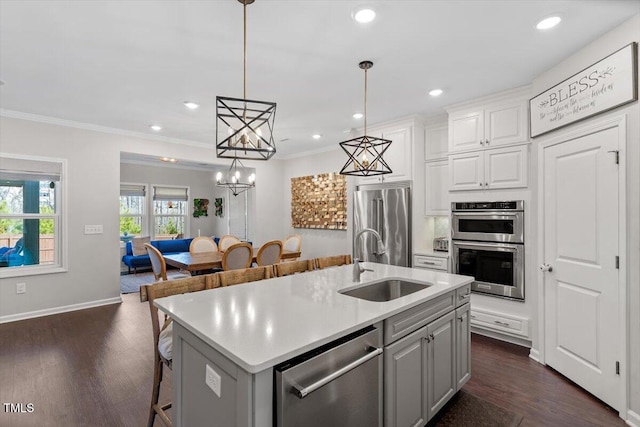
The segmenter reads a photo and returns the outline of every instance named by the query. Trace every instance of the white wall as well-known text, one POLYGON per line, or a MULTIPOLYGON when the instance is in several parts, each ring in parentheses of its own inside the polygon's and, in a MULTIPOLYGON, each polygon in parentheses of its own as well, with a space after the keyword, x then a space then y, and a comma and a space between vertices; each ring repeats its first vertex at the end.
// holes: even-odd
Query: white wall
MULTIPOLYGON (((623 115, 627 116, 627 152, 621 155, 626 163, 627 209, 627 251, 620 259, 627 271, 627 308, 629 316, 628 327, 629 347, 627 368, 630 372, 629 398, 630 418, 636 425, 640 425, 640 250, 640 108, 637 101, 614 110, 571 125, 570 128, 576 128, 597 120, 623 115)), ((631 19, 598 39, 535 79, 532 84, 532 94, 538 94, 632 42, 640 42, 640 14, 631 19)), ((552 133, 534 140, 534 144, 553 137, 552 133)), ((537 266, 540 262, 532 264, 537 266)))
MULTIPOLYGON (((119 229, 120 152, 125 152, 174 158, 200 162, 204 159, 213 163, 230 164, 226 162, 217 161, 214 148, 174 144, 132 136, 87 130, 87 126, 73 123, 63 126, 0 116, 0 132, 1 150, 7 153, 62 158, 68 161, 67 191, 64 196, 67 202, 68 231, 63 231, 68 249, 68 271, 63 273, 0 279, 0 322, 103 303, 118 301, 120 264, 119 229), (101 235, 83 235, 84 224, 102 224, 105 232, 101 235), (14 285, 19 282, 26 283, 26 294, 16 295, 14 285)), ((250 237, 259 243, 284 234, 282 219, 284 215, 283 203, 282 162, 272 159, 267 162, 246 162, 246 166, 255 168, 257 179, 255 202, 255 210, 260 216, 256 223, 250 225, 254 230, 250 237)))
POLYGON ((285 161, 282 183, 284 190, 284 205, 283 222, 285 226, 285 234, 300 234, 302 238, 302 258, 307 259, 325 256, 343 254, 350 254, 352 250, 352 203, 355 180, 351 177, 347 177, 347 230, 331 230, 296 228, 291 227, 291 178, 331 172, 338 173, 346 161, 346 156, 336 143, 336 149, 329 151, 289 159, 285 161))

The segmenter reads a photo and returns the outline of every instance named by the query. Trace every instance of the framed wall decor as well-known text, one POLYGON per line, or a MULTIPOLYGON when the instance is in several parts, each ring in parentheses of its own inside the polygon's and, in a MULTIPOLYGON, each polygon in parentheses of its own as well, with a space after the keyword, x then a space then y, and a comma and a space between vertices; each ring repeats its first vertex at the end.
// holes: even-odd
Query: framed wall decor
POLYGON ((194 198, 193 203, 194 201, 193 217, 208 216, 208 206, 209 200, 207 199, 194 198))
POLYGON ((604 112, 638 99, 637 43, 633 42, 577 73, 560 83, 530 99, 530 136, 533 138, 573 123, 604 112))
POLYGON ((214 205, 215 210, 214 213, 216 217, 220 217, 220 218, 224 217, 224 198, 220 197, 222 198, 215 198, 214 205))
POLYGON ((309 176, 291 178, 291 209, 292 227, 300 228, 347 230, 347 194, 346 177, 337 173, 326 173, 309 176))

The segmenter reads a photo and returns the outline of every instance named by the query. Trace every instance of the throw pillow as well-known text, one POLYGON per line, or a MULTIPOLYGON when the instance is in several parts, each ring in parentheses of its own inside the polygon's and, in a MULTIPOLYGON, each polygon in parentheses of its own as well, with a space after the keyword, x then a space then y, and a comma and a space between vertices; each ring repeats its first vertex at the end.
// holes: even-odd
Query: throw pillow
POLYGON ((148 254, 147 253, 146 249, 144 245, 146 243, 150 243, 150 237, 137 237, 132 239, 132 252, 134 256, 144 255, 148 254))

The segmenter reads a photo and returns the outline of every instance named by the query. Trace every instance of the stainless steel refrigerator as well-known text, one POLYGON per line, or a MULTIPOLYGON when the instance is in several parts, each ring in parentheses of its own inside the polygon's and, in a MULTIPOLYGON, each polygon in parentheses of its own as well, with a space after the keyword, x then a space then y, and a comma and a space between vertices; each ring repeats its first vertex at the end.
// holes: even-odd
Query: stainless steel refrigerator
POLYGON ((411 189, 410 182, 398 182, 386 184, 364 185, 358 187, 354 194, 354 208, 353 251, 354 257, 361 260, 408 267, 411 267, 411 189), (376 230, 382 239, 385 249, 385 254, 378 255, 377 239, 373 233, 367 231, 358 237, 358 233, 365 228, 376 230))

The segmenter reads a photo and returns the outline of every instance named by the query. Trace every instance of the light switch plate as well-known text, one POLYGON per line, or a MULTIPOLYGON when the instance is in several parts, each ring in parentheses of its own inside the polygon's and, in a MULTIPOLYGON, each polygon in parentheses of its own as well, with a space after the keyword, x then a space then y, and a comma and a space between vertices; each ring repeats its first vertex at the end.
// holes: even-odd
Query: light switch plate
POLYGON ((205 382, 219 398, 221 395, 221 377, 212 367, 207 364, 206 369, 205 382))
POLYGON ((85 225, 84 233, 85 235, 94 234, 103 234, 103 226, 101 225, 85 225))
POLYGON ((22 294, 26 293, 26 283, 17 283, 16 286, 16 294, 22 294))

